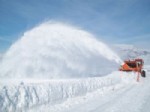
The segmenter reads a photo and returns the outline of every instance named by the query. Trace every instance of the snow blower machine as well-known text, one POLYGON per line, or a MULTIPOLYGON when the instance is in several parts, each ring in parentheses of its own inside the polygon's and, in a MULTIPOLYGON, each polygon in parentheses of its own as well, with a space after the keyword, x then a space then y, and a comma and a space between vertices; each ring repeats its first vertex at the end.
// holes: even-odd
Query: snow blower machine
POLYGON ((134 71, 134 72, 138 72, 139 75, 140 73, 142 77, 146 77, 146 73, 143 69, 144 62, 143 59, 135 59, 131 60, 125 60, 123 64, 124 65, 120 65, 122 66, 118 69, 121 71, 131 72, 134 71))

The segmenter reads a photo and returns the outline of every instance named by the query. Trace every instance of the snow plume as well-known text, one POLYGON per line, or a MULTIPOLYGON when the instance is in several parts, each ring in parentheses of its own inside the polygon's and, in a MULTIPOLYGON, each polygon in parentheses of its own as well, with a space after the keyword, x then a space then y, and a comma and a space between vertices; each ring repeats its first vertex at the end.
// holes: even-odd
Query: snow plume
POLYGON ((102 42, 97 40, 93 35, 87 32, 69 25, 61 23, 51 22, 46 22, 42 24, 24 33, 24 34, 17 42, 13 44, 5 55, 2 62, 0 66, 0 73, 1 77, 18 78, 56 78, 77 77, 81 77, 90 76, 94 74, 103 74, 107 72, 111 72, 113 66, 114 66, 121 62, 120 58, 102 42), (107 70, 105 69, 107 65, 107 70))
POLYGON ((2 54, 0 54, 0 63, 2 59, 2 54))

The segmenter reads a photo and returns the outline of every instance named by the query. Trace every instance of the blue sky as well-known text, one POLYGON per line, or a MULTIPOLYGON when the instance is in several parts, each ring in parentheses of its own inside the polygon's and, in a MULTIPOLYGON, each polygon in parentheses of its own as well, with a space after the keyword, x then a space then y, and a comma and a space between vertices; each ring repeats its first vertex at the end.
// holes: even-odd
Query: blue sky
POLYGON ((10 46, 14 42, 27 30, 30 29, 38 24, 48 20, 54 20, 68 23, 79 27, 92 33, 98 37, 101 40, 107 43, 111 43, 116 44, 120 43, 123 44, 133 44, 142 47, 146 48, 150 48, 149 41, 150 43, 150 0, 0 0, 0 52, 5 52, 10 46))

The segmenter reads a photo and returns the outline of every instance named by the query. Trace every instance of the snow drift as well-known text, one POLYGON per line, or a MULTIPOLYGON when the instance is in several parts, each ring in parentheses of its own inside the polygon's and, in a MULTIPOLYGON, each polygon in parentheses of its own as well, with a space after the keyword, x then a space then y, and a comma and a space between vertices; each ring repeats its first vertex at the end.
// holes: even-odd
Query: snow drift
POLYGON ((120 58, 111 50, 103 43, 99 41, 91 34, 87 32, 68 25, 62 24, 63 23, 46 22, 24 33, 24 35, 17 42, 13 44, 3 58, 2 64, 0 66, 0 73, 1 77, 24 78, 54 78, 79 77, 90 76, 94 74, 101 74, 112 71, 112 67, 116 65, 116 61, 117 63, 121 62, 120 58), (105 69, 107 65, 107 70, 105 69))
POLYGON ((116 85, 119 84, 128 84, 134 82, 135 82, 135 74, 130 74, 118 72, 115 72, 105 77, 83 78, 85 79, 76 79, 58 80, 60 79, 54 80, 43 80, 45 81, 39 80, 41 81, 33 80, 27 80, 23 82, 19 83, 21 81, 10 80, 4 81, 0 81, 0 111, 3 112, 10 112, 8 111, 15 112, 19 112, 26 111, 29 109, 38 107, 41 105, 48 104, 52 105, 60 103, 68 99, 69 98, 77 97, 78 96, 82 96, 88 93, 88 92, 92 92, 98 89, 106 89, 110 87, 110 85, 114 91, 116 85))

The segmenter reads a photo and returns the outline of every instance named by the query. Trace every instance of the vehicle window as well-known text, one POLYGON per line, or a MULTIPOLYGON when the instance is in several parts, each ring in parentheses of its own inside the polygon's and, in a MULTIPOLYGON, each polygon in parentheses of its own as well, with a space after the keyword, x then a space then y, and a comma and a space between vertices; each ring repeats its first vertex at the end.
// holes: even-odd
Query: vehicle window
POLYGON ((136 68, 136 63, 127 63, 128 66, 132 68, 136 68))

